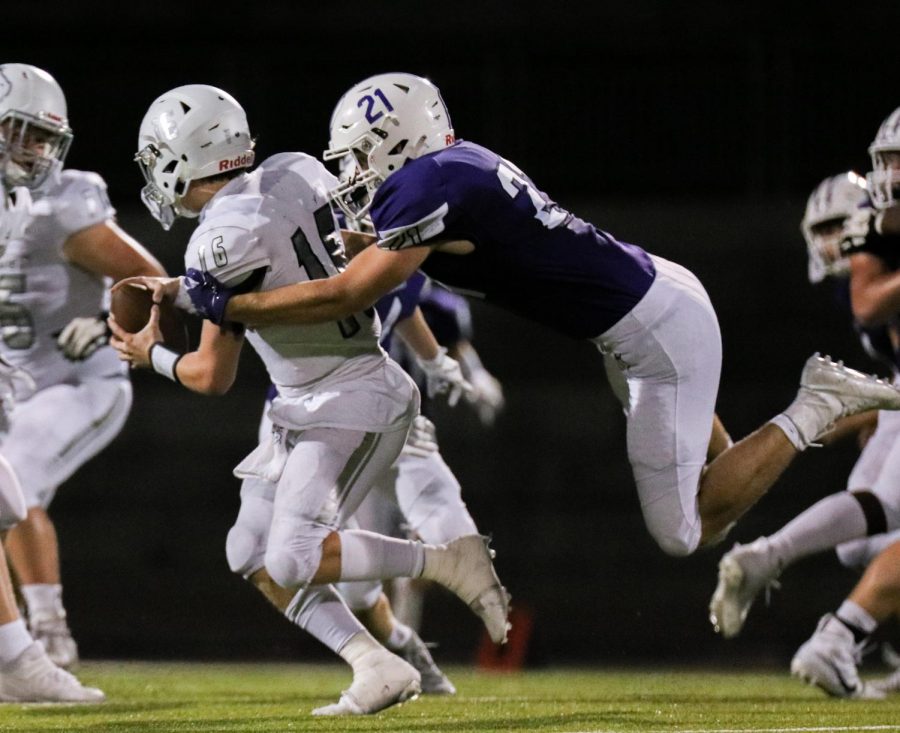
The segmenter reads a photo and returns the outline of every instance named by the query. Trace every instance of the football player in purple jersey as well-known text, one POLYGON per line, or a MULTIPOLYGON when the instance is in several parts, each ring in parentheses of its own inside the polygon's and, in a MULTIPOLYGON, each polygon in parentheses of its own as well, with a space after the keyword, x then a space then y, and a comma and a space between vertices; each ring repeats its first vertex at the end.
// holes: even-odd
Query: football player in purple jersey
POLYGON ((386 73, 356 83, 339 101, 331 119, 331 139, 325 160, 354 155, 360 173, 332 190, 333 201, 351 216, 370 215, 376 230, 375 244, 361 253, 335 278, 235 296, 207 273, 196 271, 179 280, 142 280, 159 300, 166 296, 214 321, 233 320, 250 325, 329 322, 372 304, 419 268, 435 280, 461 293, 474 295, 569 336, 592 341, 603 354, 608 375, 627 416, 627 447, 647 528, 665 552, 679 557, 719 540, 747 509, 763 496, 792 460, 840 417, 872 408, 900 409, 900 392, 890 385, 815 355, 806 362, 796 400, 782 413, 734 445, 714 415, 722 358, 720 330, 711 302, 697 278, 686 269, 619 240, 557 205, 511 162, 475 143, 457 140, 439 91, 429 80, 406 73, 386 73))

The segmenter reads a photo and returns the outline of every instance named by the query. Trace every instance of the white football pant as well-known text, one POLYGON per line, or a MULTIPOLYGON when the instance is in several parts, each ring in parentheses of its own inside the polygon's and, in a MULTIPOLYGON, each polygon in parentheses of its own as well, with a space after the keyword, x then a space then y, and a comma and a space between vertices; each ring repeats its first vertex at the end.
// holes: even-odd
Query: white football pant
POLYGON ((678 556, 688 555, 698 547, 702 532, 698 503, 699 482, 706 460, 719 384, 722 359, 721 337, 717 317, 704 287, 692 273, 681 266, 653 256, 658 275, 649 290, 632 311, 594 341, 602 352, 611 387, 623 406, 627 421, 627 448, 645 521, 651 535, 666 553, 678 556))

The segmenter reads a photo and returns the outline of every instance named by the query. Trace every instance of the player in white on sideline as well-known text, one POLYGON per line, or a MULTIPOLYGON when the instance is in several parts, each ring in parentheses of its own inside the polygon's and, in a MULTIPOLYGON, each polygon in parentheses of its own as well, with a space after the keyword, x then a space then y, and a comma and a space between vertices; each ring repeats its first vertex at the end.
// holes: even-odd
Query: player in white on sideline
MULTIPOLYGON (((274 602, 289 596, 286 615, 351 664, 354 681, 337 703, 312 711, 324 715, 371 713, 414 696, 420 690, 420 675, 413 667, 377 643, 345 605, 329 583, 422 575, 449 587, 481 617, 495 642, 506 640, 508 599, 494 572, 485 538, 473 534, 441 547, 397 540, 365 531, 340 529, 373 484, 398 456, 419 406, 416 386, 377 344, 377 321, 372 313, 355 313, 335 322, 308 328, 278 326, 248 331, 246 336, 263 361, 278 394, 269 413, 275 429, 234 471, 245 480, 241 511, 253 500, 253 483, 277 482, 265 552, 250 542, 233 542, 228 553, 232 569, 243 573, 274 602)), ((283 153, 270 157, 251 173, 253 146, 244 111, 227 92, 205 85, 186 85, 162 94, 150 107, 140 127, 138 161, 147 181, 141 195, 153 215, 167 228, 177 215, 201 218, 184 254, 188 271, 204 269, 236 287, 270 289, 284 284, 332 276, 344 266, 342 244, 326 193, 336 180, 316 159, 301 153, 283 153)), ((180 356, 165 347, 158 327, 159 309, 155 305, 148 325, 138 334, 127 334, 110 318, 114 345, 132 366, 147 366, 194 391, 218 395, 232 385, 244 336, 243 330, 204 323, 198 350, 180 356)))
POLYGON ((25 602, 30 630, 57 664, 70 667, 77 659, 77 648, 69 630, 62 598, 58 540, 47 510, 59 486, 115 438, 129 414, 132 396, 127 372, 109 346, 104 316, 109 281, 140 274, 164 274, 158 262, 116 225, 103 180, 97 174, 62 168, 72 137, 64 94, 52 76, 34 66, 11 63, 0 66, 0 174, 4 190, 0 226, 0 354, 12 364, 28 370, 38 386, 32 397, 19 403, 10 416, 10 430, 0 443, 0 449, 19 477, 28 507, 27 517, 9 532, 5 547, 25 602))
MULTIPOLYGON (((99 689, 84 687, 73 675, 51 662, 42 643, 34 640, 19 612, 5 552, 0 542, 0 702, 31 702, 100 703, 106 698, 99 689)), ((4 538, 8 530, 27 516, 26 501, 15 473, 9 463, 0 454, 0 540, 4 538)), ((14 406, 16 397, 23 398, 33 392, 34 384, 27 372, 11 367, 0 357, 0 435, 5 435, 9 427, 8 413, 14 406)))

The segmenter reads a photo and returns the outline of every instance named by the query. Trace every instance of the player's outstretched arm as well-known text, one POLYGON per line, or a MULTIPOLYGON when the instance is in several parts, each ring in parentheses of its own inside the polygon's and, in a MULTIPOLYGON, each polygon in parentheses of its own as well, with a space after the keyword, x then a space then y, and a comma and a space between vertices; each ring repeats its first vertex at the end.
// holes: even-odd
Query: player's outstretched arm
POLYGON ((368 247, 351 261, 344 271, 332 277, 300 283, 264 292, 249 292, 231 297, 224 311, 225 319, 255 327, 274 324, 307 324, 324 323, 343 319, 372 306, 378 299, 411 277, 430 253, 429 247, 418 247, 395 252, 383 251, 375 247, 368 247))

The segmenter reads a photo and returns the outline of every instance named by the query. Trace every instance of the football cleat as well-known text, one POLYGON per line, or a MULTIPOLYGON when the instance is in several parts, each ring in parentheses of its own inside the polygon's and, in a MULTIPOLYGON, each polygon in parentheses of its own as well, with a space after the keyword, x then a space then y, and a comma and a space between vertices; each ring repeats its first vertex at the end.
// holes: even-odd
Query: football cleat
POLYGON ((53 664, 40 643, 34 642, 17 658, 0 669, 0 702, 36 702, 99 703, 105 701, 105 695, 101 690, 84 686, 71 674, 53 664))
POLYGON ((61 614, 55 613, 46 614, 40 613, 33 614, 29 619, 29 627, 32 637, 43 645, 51 661, 56 665, 63 668, 70 669, 76 666, 78 661, 78 649, 67 624, 65 612, 61 614))
POLYGON ((799 396, 820 400, 829 405, 834 414, 827 424, 814 438, 819 437, 830 428, 837 419, 873 409, 896 410, 900 409, 900 391, 886 380, 847 367, 840 361, 836 362, 827 357, 816 353, 807 360, 801 375, 799 396))
POLYGON ((488 538, 475 534, 457 538, 444 545, 427 547, 423 577, 439 582, 458 596, 481 618, 492 640, 498 644, 506 643, 510 624, 508 620, 510 596, 502 585, 491 563, 495 553, 488 547, 488 538))
POLYGON ((418 670, 421 676, 421 688, 423 694, 438 695, 456 695, 456 688, 436 664, 426 645, 414 630, 409 639, 398 651, 406 661, 418 670))
POLYGON ((872 688, 883 693, 895 693, 900 692, 900 670, 895 669, 891 674, 878 680, 873 681, 868 685, 872 688))
POLYGON ((857 668, 862 656, 862 644, 856 643, 852 632, 834 614, 826 614, 820 621, 812 637, 799 648, 791 663, 791 674, 807 683, 817 686, 830 696, 855 699, 881 699, 885 697, 885 692, 860 680, 857 668))
POLYGON ((751 544, 745 545, 737 544, 719 560, 718 583, 709 605, 709 617, 715 631, 727 639, 739 635, 754 600, 761 590, 779 586, 776 580, 780 572, 775 561, 771 558, 767 540, 762 537, 751 544))
POLYGON ((375 713, 386 708, 416 698, 421 691, 421 677, 419 672, 407 662, 383 648, 378 648, 369 652, 359 659, 359 670, 354 672, 354 679, 349 689, 343 691, 337 703, 314 709, 311 715, 320 716, 364 715, 375 713))
POLYGON ((893 644, 885 640, 881 645, 881 657, 884 664, 893 669, 900 669, 900 653, 895 649, 893 644))

